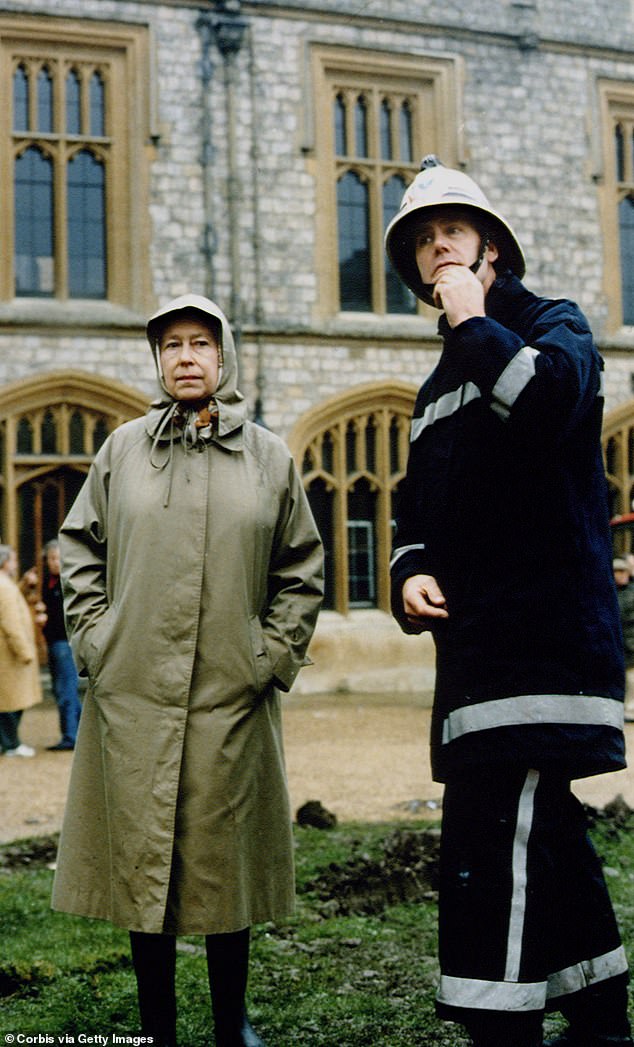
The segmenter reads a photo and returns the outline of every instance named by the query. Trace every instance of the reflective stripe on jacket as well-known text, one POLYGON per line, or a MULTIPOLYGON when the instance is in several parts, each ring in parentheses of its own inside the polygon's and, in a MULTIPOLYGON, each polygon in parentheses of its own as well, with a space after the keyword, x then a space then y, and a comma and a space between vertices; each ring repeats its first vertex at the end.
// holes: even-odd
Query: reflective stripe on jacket
POLYGON ((441 316, 444 347, 439 363, 420 390, 414 413, 408 472, 400 496, 392 564, 393 611, 405 632, 413 631, 404 617, 401 592, 405 579, 419 573, 435 576, 446 598, 450 617, 433 628, 437 651, 437 681, 432 733, 432 761, 438 781, 465 763, 519 761, 528 766, 557 766, 574 778, 624 767, 622 724, 623 672, 622 640, 611 563, 607 491, 600 444, 602 416, 602 363, 583 315, 572 301, 539 299, 509 273, 498 278, 486 298, 487 317, 470 319, 452 330, 441 316))

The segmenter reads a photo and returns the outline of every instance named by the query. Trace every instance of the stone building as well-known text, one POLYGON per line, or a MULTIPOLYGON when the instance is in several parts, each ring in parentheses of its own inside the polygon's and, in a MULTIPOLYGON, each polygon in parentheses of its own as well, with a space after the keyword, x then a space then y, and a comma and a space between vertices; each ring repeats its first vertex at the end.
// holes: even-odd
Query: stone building
POLYGON ((255 417, 287 439, 301 468, 327 548, 327 605, 314 646, 321 664, 305 687, 408 687, 420 660, 420 647, 399 635, 389 621, 387 576, 393 500, 406 463, 409 415, 417 387, 438 356, 434 313, 408 297, 385 264, 381 236, 423 154, 435 152, 479 181, 520 235, 528 261, 527 284, 538 293, 575 298, 588 314, 606 361, 606 450, 614 513, 631 509, 634 480, 634 6, 630 0, 494 0, 483 6, 460 0, 313 0, 281 4, 273 0, 0 0, 1 171, 0 362, 0 522, 3 539, 18 546, 23 568, 37 559, 42 543, 55 533, 94 453, 113 426, 142 411, 155 392, 153 365, 143 337, 144 320, 157 304, 187 290, 208 294, 226 310, 237 334, 243 389, 255 417))

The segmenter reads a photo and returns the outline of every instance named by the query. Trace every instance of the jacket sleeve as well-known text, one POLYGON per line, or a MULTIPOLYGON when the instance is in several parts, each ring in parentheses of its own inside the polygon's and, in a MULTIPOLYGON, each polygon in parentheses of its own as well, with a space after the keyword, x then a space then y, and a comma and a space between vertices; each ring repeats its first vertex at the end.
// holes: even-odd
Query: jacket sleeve
POLYGON ((490 317, 472 318, 459 325, 450 334, 448 342, 460 361, 465 381, 473 382, 498 417, 521 439, 543 443, 565 438, 594 407, 602 390, 602 361, 595 347, 587 321, 576 305, 568 301, 542 301, 542 307, 531 323, 525 325, 526 334, 522 336, 490 317))
POLYGON ((24 600, 17 586, 12 583, 0 588, 0 629, 5 636, 8 647, 15 658, 19 663, 26 664, 32 662, 35 656, 35 647, 33 638, 28 635, 24 628, 24 621, 30 621, 30 612, 27 607, 28 616, 25 620, 24 609, 21 605, 24 600))
POLYGON ((434 574, 430 565, 428 545, 421 531, 418 514, 416 509, 417 501, 410 476, 412 465, 412 458, 410 453, 407 476, 400 487, 396 517, 396 530, 393 543, 390 564, 391 596, 391 611, 404 633, 418 634, 420 629, 412 626, 407 620, 404 611, 402 595, 402 587, 407 579, 417 574, 434 574))
POLYGON ((314 630, 323 595, 323 552, 322 545, 302 483, 292 459, 289 459, 288 481, 280 503, 280 510, 269 567, 267 597, 267 605, 263 617, 263 629, 270 655, 276 685, 285 692, 290 689, 302 665, 308 664, 306 650, 314 630))
POLYGON ((62 566, 61 577, 64 600, 64 612, 68 637, 80 675, 86 675, 88 667, 86 655, 86 637, 107 611, 109 604, 107 592, 107 517, 110 441, 106 441, 91 465, 87 478, 61 528, 59 537, 62 566))

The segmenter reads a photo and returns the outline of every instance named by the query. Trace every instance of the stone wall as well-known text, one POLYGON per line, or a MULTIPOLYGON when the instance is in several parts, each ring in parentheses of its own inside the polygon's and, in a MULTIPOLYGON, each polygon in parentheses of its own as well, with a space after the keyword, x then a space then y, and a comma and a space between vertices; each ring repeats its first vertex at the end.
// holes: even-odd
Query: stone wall
MULTIPOLYGON (((365 317, 352 330, 334 316, 325 329, 315 321, 320 291, 315 269, 316 184, 306 152, 306 124, 311 88, 306 62, 311 42, 425 56, 454 55, 463 61, 463 137, 467 168, 515 227, 528 257, 527 283, 538 293, 574 297, 588 314, 598 339, 603 339, 606 314, 597 180, 597 77, 634 80, 634 25, 630 1, 612 0, 609 20, 593 0, 555 0, 551 3, 501 0, 482 6, 464 0, 426 4, 420 17, 406 0, 385 0, 349 8, 339 0, 305 4, 248 3, 241 12, 250 29, 236 60, 237 137, 242 385, 253 405, 259 367, 266 423, 285 436, 303 411, 361 381, 400 379, 417 386, 433 365, 438 350, 432 326, 425 320, 365 317)), ((201 12, 213 12, 213 5, 80 0, 5 0, 2 11, 147 24, 154 43, 153 88, 157 139, 149 151, 151 250, 138 264, 149 265, 153 301, 163 301, 188 289, 203 293, 211 285, 218 302, 229 312, 231 301, 226 92, 221 54, 212 48, 205 110, 201 80, 202 38, 196 24, 201 12), (210 267, 204 252, 205 201, 201 141, 207 118, 212 159, 207 186, 211 203, 213 252, 210 267)), ((155 388, 152 364, 142 340, 142 324, 121 333, 62 335, 45 328, 0 334, 0 382, 46 370, 78 367, 116 378, 151 395, 155 388)), ((627 346, 606 350, 608 409, 632 398, 632 365, 627 346)))
MULTIPOLYGON (((250 0, 238 11, 249 27, 232 69, 235 79, 236 169, 238 288, 231 281, 230 170, 226 69, 217 47, 206 48, 198 20, 232 13, 231 4, 139 0, 0 0, 0 13, 146 25, 151 53, 152 134, 144 146, 148 167, 150 246, 137 265, 149 267, 149 309, 187 290, 211 294, 239 323, 242 387, 252 408, 260 393, 266 424, 285 437, 306 411, 356 385, 376 381, 408 382, 415 390, 437 360, 438 343, 433 322, 417 317, 330 317, 324 322, 316 259, 317 189, 311 126, 314 99, 309 70, 310 45, 318 44, 421 57, 454 57, 462 71, 459 130, 466 168, 515 228, 527 254, 527 284, 538 293, 575 298, 587 313, 605 356, 607 410, 634 399, 634 333, 622 332, 617 344, 606 336, 603 241, 599 205, 602 165, 597 79, 634 81, 634 17, 632 0, 609 0, 610 18, 597 0, 496 0, 481 6, 469 0, 368 0, 363 5, 337 0, 279 3, 274 0, 250 0)), ((152 396, 156 390, 153 362, 143 336, 143 316, 113 315, 92 325, 90 307, 73 302, 54 322, 26 323, 17 303, 0 303, 0 386, 26 376, 67 369, 96 372, 152 396)), ((433 650, 429 641, 403 637, 395 624, 379 612, 357 612, 345 622, 331 612, 323 616, 312 649, 320 667, 303 673, 297 687, 307 690, 423 689, 429 694, 433 685, 433 650)))

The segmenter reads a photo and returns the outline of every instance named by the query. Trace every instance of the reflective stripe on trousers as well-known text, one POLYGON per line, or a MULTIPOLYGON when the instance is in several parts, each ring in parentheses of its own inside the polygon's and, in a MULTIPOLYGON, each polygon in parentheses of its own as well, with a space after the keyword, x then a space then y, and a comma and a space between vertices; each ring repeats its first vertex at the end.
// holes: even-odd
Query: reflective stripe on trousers
POLYGON ((627 971, 627 964, 599 861, 587 836, 585 813, 564 778, 534 770, 511 771, 503 767, 469 773, 446 786, 443 804, 439 913, 439 946, 441 975, 436 1007, 441 1017, 466 1022, 469 1011, 527 1012, 554 1009, 556 999, 627 971))

